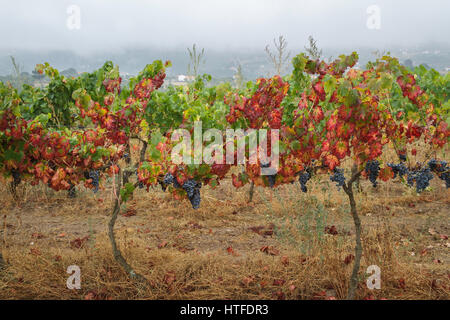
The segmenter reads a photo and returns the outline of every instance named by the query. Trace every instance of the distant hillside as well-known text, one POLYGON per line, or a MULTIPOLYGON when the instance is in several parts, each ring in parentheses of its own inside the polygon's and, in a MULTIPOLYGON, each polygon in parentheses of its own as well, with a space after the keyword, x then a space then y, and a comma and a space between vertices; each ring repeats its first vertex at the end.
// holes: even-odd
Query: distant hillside
MULTIPOLYGON (((189 60, 186 48, 172 49, 138 48, 130 48, 119 52, 102 52, 92 55, 81 55, 71 51, 48 51, 0 50, 0 76, 9 75, 13 73, 10 57, 12 54, 20 65, 21 72, 31 73, 36 64, 46 62, 59 69, 79 72, 91 71, 100 67, 106 60, 110 60, 119 65, 121 72, 133 75, 140 71, 147 64, 156 59, 172 60, 172 67, 168 69, 168 76, 173 77, 180 74, 186 74, 189 60)), ((261 50, 243 51, 220 51, 205 49, 205 63, 200 67, 200 72, 210 74, 216 79, 231 78, 238 63, 242 65, 243 74, 248 80, 273 74, 273 69, 267 58, 263 48, 261 50)), ((446 48, 436 47, 434 48, 401 48, 390 51, 392 55, 397 56, 402 63, 408 60, 415 65, 425 64, 441 72, 450 67, 450 49, 446 48)), ((359 65, 365 65, 367 61, 375 59, 374 48, 363 48, 347 50, 333 48, 329 49, 323 48, 323 55, 325 59, 334 58, 341 54, 356 51, 360 54, 359 65)), ((296 50, 290 49, 291 57, 302 51, 301 49, 296 50)))

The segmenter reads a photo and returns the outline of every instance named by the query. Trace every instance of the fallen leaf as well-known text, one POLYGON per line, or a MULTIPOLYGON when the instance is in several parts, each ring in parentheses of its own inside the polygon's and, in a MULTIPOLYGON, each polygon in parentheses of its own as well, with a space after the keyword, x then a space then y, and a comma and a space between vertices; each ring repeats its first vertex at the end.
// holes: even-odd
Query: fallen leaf
POLYGON ((194 229, 200 229, 204 227, 199 224, 195 222, 192 221, 188 223, 187 222, 186 226, 191 228, 194 229))
POLYGON ((124 214, 121 215, 124 217, 128 217, 135 216, 137 212, 137 210, 133 208, 129 208, 124 214))
POLYGON ((234 256, 238 256, 240 255, 236 252, 234 250, 230 245, 229 247, 226 248, 228 249, 226 249, 228 253, 234 256))
POLYGON ((162 241, 159 245, 158 243, 158 248, 161 249, 167 246, 168 242, 166 241, 162 241))
POLYGON ((277 299, 278 300, 285 300, 285 293, 284 295, 283 291, 279 290, 275 292, 273 292, 272 297, 277 299))
POLYGON ((402 278, 398 279, 398 280, 395 286, 396 287, 400 289, 401 289, 405 290, 406 288, 406 284, 405 279, 402 278))
POLYGON ((262 236, 269 236, 273 235, 273 229, 275 225, 274 224, 270 224, 267 226, 262 226, 250 227, 249 229, 254 232, 262 236))
POLYGON ((333 224, 331 227, 327 226, 326 228, 325 226, 325 232, 332 235, 337 235, 338 233, 338 232, 335 226, 333 224))
POLYGON ((281 263, 285 266, 289 265, 289 258, 290 257, 284 256, 282 257, 281 258, 281 263))
POLYGON ((347 266, 349 264, 354 260, 355 256, 352 254, 350 254, 346 256, 344 260, 344 262, 347 266))
POLYGON ((278 250, 272 246, 264 246, 259 250, 262 252, 267 254, 272 255, 274 256, 279 255, 279 250, 278 250))
POLYGON ((241 282, 244 286, 248 286, 250 284, 254 282, 254 278, 250 276, 251 277, 244 277, 242 281, 241 282))
POLYGON ((31 254, 36 255, 41 255, 41 253, 39 249, 37 248, 31 248, 30 251, 31 254))
POLYGON ((89 236, 87 236, 83 238, 77 238, 71 241, 70 242, 70 246, 75 249, 81 249, 85 244, 89 238, 89 236))
POLYGON ((169 286, 173 284, 173 283, 176 279, 176 275, 174 271, 168 271, 164 276, 164 277, 163 281, 169 286))
POLYGON ((443 262, 439 259, 434 259, 433 262, 437 264, 441 263, 443 262))
POLYGON ((273 285, 276 286, 280 286, 284 285, 286 281, 283 279, 277 279, 273 281, 273 285))

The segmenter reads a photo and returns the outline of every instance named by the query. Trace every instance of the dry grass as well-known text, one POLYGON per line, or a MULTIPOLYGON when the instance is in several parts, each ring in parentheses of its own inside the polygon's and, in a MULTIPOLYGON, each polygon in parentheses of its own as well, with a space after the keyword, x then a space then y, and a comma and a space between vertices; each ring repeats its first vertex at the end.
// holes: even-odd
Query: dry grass
MULTIPOLYGON (((197 211, 192 210, 187 200, 178 202, 160 190, 136 191, 134 199, 122 208, 122 212, 137 212, 133 217, 120 216, 116 225, 116 233, 120 248, 128 262, 149 281, 150 286, 144 290, 132 283, 114 260, 107 235, 107 224, 112 208, 111 192, 108 185, 97 196, 86 190, 80 190, 76 199, 67 199, 65 193, 56 193, 43 187, 34 188, 22 187, 21 203, 13 203, 4 186, 0 205, 5 224, 1 231, 2 251, 7 266, 0 274, 0 299, 284 299, 323 299, 325 295, 345 299, 352 263, 346 264, 344 259, 353 253, 354 241, 353 225, 344 192, 339 190, 325 176, 310 182, 308 194, 301 193, 298 184, 283 186, 274 190, 256 188, 253 204, 247 204, 248 186, 236 191, 228 180, 214 190, 207 188, 202 189, 202 207, 197 211), (66 289, 67 269, 71 264, 81 267, 82 290, 66 289), (87 236, 88 240, 79 249, 71 241, 87 236), (332 235, 323 230, 334 225, 338 234, 332 235)), ((450 194, 439 179, 432 179, 432 189, 419 196, 399 182, 382 183, 376 190, 363 180, 363 192, 357 195, 358 208, 363 224, 363 254, 357 298, 362 299, 372 294, 375 298, 398 299, 450 299, 449 249, 450 242, 446 237, 449 233, 450 194), (381 290, 367 290, 365 269, 374 264, 381 268, 381 290)))

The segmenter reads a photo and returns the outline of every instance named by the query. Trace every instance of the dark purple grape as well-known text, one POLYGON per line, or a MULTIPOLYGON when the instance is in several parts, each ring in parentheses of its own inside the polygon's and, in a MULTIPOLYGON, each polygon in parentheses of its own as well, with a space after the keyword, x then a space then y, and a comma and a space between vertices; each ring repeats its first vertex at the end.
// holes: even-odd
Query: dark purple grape
POLYGON ((374 187, 378 186, 377 185, 377 181, 376 181, 378 177, 380 169, 378 160, 371 160, 373 161, 369 161, 366 163, 366 167, 365 169, 369 179, 373 186, 374 187))
POLYGON ((200 192, 201 184, 192 179, 185 181, 182 187, 186 192, 189 199, 194 210, 199 208, 201 198, 200 197, 200 192))
POLYGON ((408 170, 406 166, 402 163, 396 164, 388 163, 388 166, 391 167, 394 173, 394 178, 398 177, 397 176, 398 174, 401 178, 402 177, 408 173, 408 170))
POLYGON ((302 192, 306 193, 307 191, 306 183, 310 180, 311 176, 307 169, 306 171, 301 171, 299 175, 299 184, 300 182, 302 192))
POLYGON ((334 182, 336 182, 336 186, 339 188, 343 186, 345 183, 344 169, 335 168, 334 171, 333 175, 330 176, 330 180, 334 182))
POLYGON ((99 188, 99 171, 94 170, 90 170, 92 171, 89 171, 89 178, 93 180, 92 181, 91 183, 94 187, 93 192, 96 193, 98 192, 99 188))

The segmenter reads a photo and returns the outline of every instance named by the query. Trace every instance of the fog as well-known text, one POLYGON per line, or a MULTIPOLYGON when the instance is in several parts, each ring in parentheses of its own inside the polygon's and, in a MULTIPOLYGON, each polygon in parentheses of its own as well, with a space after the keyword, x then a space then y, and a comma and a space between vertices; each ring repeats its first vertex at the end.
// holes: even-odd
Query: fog
POLYGON ((194 43, 206 48, 218 50, 241 50, 251 49, 260 50, 276 36, 285 35, 292 49, 303 48, 310 34, 319 40, 321 47, 362 47, 413 46, 432 43, 448 46, 450 42, 450 1, 442 0, 419 1, 415 0, 311 0, 307 1, 291 0, 163 0, 84 0, 80 1, 52 0, 29 1, 21 0, 8 1, 1 0, 0 23, 1 37, 0 50, 73 50, 79 53, 108 50, 113 51, 134 46, 150 46, 164 48, 185 47, 194 43), (366 24, 371 15, 366 11, 371 4, 380 9, 379 28, 370 29, 366 24), (73 23, 74 11, 67 12, 70 5, 76 5, 80 10, 79 28, 70 29, 67 24, 73 23))

